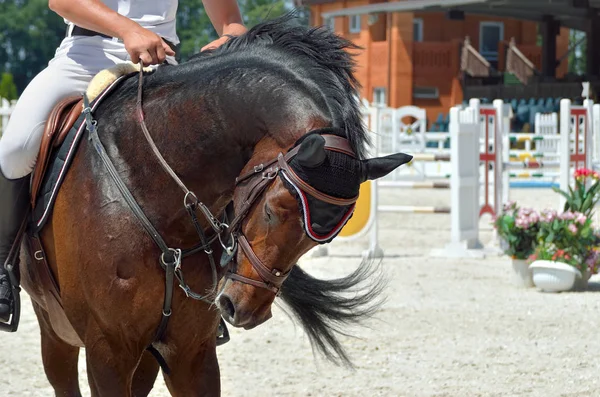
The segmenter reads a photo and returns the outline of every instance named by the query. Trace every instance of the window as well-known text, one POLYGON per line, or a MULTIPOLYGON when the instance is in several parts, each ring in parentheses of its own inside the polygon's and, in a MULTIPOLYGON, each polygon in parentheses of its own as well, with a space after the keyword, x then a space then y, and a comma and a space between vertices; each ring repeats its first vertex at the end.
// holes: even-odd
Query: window
POLYGON ((352 33, 360 33, 361 29, 361 15, 351 15, 350 18, 349 32, 352 33))
POLYGON ((437 87, 421 87, 415 86, 413 90, 413 98, 424 99, 435 99, 439 98, 439 91, 437 87))
POLYGON ((386 106, 387 105, 386 92, 386 88, 380 87, 375 87, 373 93, 373 103, 386 106))
POLYGON ((420 18, 414 18, 413 21, 413 41, 415 42, 419 42, 423 41, 423 20, 420 18))
POLYGON ((483 57, 490 61, 498 61, 498 43, 504 39, 503 24, 502 22, 481 22, 480 27, 480 47, 479 51, 483 57))
POLYGON ((333 17, 329 17, 324 19, 324 26, 325 26, 331 30, 333 32, 335 32, 335 20, 333 17))

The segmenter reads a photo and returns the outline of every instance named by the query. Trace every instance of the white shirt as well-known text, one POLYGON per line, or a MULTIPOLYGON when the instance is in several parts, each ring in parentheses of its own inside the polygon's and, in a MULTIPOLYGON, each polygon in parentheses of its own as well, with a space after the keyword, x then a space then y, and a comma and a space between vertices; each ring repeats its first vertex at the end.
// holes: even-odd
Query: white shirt
MULTIPOLYGON (((143 27, 170 41, 174 44, 178 44, 179 40, 176 33, 176 14, 178 6, 178 0, 101 0, 105 5, 111 9, 141 25, 143 27)), ((72 25, 71 21, 65 20, 66 23, 72 25)))

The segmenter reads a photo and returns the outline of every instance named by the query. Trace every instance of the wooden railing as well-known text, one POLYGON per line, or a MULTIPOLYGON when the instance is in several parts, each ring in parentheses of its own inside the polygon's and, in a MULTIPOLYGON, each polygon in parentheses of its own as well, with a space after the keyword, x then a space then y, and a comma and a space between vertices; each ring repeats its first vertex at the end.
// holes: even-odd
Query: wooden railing
POLYGON ((506 71, 515 75, 523 84, 527 84, 531 76, 533 76, 537 71, 535 66, 521 50, 515 44, 514 38, 512 38, 507 49, 506 62, 506 71))
POLYGON ((535 69, 540 70, 542 69, 542 47, 534 45, 519 45, 518 48, 523 55, 534 65, 535 69))
POLYGON ((473 77, 489 77, 490 73, 490 64, 470 43, 469 37, 466 37, 462 48, 460 70, 468 74, 473 77))

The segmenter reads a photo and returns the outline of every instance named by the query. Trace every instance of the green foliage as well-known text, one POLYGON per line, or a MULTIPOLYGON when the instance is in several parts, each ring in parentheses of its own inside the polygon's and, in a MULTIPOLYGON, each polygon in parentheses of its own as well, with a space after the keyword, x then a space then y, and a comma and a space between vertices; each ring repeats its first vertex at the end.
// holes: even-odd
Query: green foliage
POLYGON ((238 2, 240 6, 245 25, 249 28, 265 20, 272 19, 285 14, 288 10, 284 0, 243 0, 238 2))
POLYGON ((600 198, 600 175, 594 171, 586 169, 579 169, 574 172, 575 182, 575 188, 568 187, 568 192, 560 190, 559 188, 553 187, 554 191, 562 195, 566 200, 564 211, 569 211, 581 212, 587 217, 591 217, 593 213, 596 204, 600 198))
POLYGON ((47 0, 5 0, 0 2, 0 68, 12 74, 19 93, 23 90, 30 80, 44 68, 52 57, 65 34, 66 26, 63 19, 49 9, 47 0))
POLYGON ((218 36, 212 25, 202 4, 202 0, 180 0, 178 5, 177 24, 177 33, 181 42, 180 47, 180 60, 184 61, 192 55, 199 52, 203 46, 218 38, 218 36))
POLYGON ((2 73, 0 80, 0 98, 4 98, 10 101, 18 98, 17 93, 17 88, 14 82, 13 77, 11 73, 6 73, 2 73))
POLYGON ((582 75, 586 73, 587 65, 586 67, 587 59, 587 41, 585 32, 571 29, 569 35, 569 49, 570 51, 568 55, 568 71, 573 74, 582 75))
MULTIPOLYGON (((202 4, 202 0, 180 0, 179 5, 179 10, 177 18, 177 31, 181 42, 180 49, 180 60, 184 61, 194 54, 198 53, 203 46, 218 38, 218 36, 205 11, 202 4)), ((245 25, 249 28, 262 21, 280 16, 291 10, 286 1, 282 0, 239 0, 238 3, 245 25)))
MULTIPOLYGON (((49 60, 53 57, 65 34, 66 28, 63 18, 49 9, 47 0, 0 0, 0 69, 12 74, 19 94, 36 75, 47 66, 49 60)), ((177 18, 177 32, 180 39, 180 61, 184 61, 192 55, 200 51, 203 46, 218 38, 216 33, 206 13, 201 0, 180 0, 177 18)), ((292 9, 292 2, 288 0, 240 0, 238 1, 245 24, 250 27, 266 19, 272 19, 292 9)), ((299 9, 302 23, 307 24, 307 14, 299 9)))
POLYGON ((504 206, 503 211, 494 221, 494 225, 500 238, 505 241, 504 253, 514 259, 526 259, 534 252, 537 234, 539 227, 539 215, 534 210, 526 208, 520 208, 513 202, 509 202, 504 206))

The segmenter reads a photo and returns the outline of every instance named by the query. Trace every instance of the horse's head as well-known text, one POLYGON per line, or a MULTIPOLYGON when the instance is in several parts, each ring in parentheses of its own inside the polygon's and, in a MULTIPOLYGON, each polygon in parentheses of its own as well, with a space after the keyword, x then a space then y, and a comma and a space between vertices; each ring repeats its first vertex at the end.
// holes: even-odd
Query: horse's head
POLYGON ((235 257, 224 288, 217 301, 225 319, 233 325, 250 329, 271 318, 271 305, 278 293, 282 284, 298 259, 317 244, 327 243, 334 239, 353 214, 361 183, 382 177, 411 160, 411 156, 401 153, 385 157, 359 161, 347 140, 333 129, 314 130, 303 137, 286 153, 273 154, 274 159, 266 163, 251 164, 251 169, 238 178, 234 199, 236 217, 231 226, 233 239, 237 242, 235 257))

